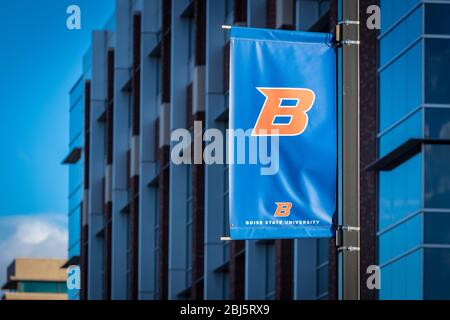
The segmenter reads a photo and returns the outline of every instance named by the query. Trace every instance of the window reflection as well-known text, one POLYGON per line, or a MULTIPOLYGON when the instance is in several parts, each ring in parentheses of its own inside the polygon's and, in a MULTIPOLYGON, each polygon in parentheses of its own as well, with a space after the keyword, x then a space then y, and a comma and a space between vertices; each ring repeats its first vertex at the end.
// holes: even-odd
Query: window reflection
POLYGON ((266 279, 266 284, 265 293, 266 299, 271 300, 275 299, 275 248, 273 243, 269 243, 265 245, 266 253, 265 257, 266 259, 266 273, 265 271, 266 279))
POLYGON ((422 75, 422 43, 419 42, 402 55, 401 57, 384 69, 380 74, 380 131, 385 130, 398 121, 420 106, 422 102, 422 90, 423 86, 422 75))
POLYGON ((450 16, 450 4, 427 4, 426 8, 425 29, 427 34, 439 34, 450 35, 450 24, 448 23, 448 19, 450 16))
POLYGON ((426 145, 425 148, 426 155, 425 168, 425 204, 427 208, 450 208, 450 165, 449 167, 450 159, 450 145, 426 145))
POLYGON ((450 224, 450 214, 441 212, 428 212, 425 216, 425 227, 424 232, 425 238, 424 240, 426 244, 450 244, 450 234, 449 230, 450 224))
POLYGON ((422 154, 420 153, 391 171, 384 172, 380 172, 379 195, 379 229, 380 231, 399 221, 406 216, 415 212, 421 208, 422 180, 422 154))
POLYGON ((185 286, 188 287, 191 285, 192 279, 192 222, 193 224, 192 215, 192 199, 193 201, 192 194, 192 165, 188 165, 186 168, 187 172, 187 177, 186 181, 187 185, 186 200, 186 243, 186 281, 185 286))
POLYGON ((380 157, 384 156, 407 141, 412 138, 422 138, 422 109, 418 109, 416 112, 385 133, 380 137, 380 157))
POLYGON ((330 0, 319 0, 319 17, 323 15, 329 10, 330 6, 330 0))
POLYGON ((425 137, 432 139, 450 139, 450 108, 427 108, 425 116, 425 137))
POLYGON ((426 39, 426 77, 425 81, 426 95, 426 102, 434 104, 450 104, 450 72, 449 74, 450 66, 450 39, 426 39))
POLYGON ((405 1, 381 0, 380 5, 382 12, 381 18, 382 20, 382 30, 385 31, 389 29, 396 22, 404 16, 410 10, 420 2, 420 0, 413 0, 405 1))
POLYGON ((425 299, 450 299, 450 288, 448 284, 450 283, 450 249, 446 248, 427 248, 425 251, 424 263, 425 267, 424 288, 425 299))
POLYGON ((316 296, 318 300, 326 298, 328 295, 328 249, 329 239, 317 239, 317 248, 316 271, 317 282, 316 291, 316 296))
POLYGON ((419 249, 393 262, 386 265, 381 268, 381 288, 379 294, 379 299, 384 300, 402 299, 409 300, 415 300, 422 299, 422 254, 422 250, 419 249))

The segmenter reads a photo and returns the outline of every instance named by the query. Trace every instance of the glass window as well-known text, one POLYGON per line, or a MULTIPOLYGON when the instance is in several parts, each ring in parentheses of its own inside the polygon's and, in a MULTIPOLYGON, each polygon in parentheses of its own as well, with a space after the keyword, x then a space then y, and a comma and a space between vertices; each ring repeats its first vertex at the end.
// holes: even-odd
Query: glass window
MULTIPOLYGON (((418 7, 415 11, 381 39, 380 44, 380 66, 383 66, 399 54, 421 36, 422 32, 422 7, 418 7)), ((386 11, 382 11, 383 15, 386 11)))
POLYGON ((72 87, 72 91, 70 93, 70 104, 72 107, 81 96, 82 98, 84 94, 85 82, 83 78, 80 78, 73 88, 72 87))
POLYGON ((124 217, 125 217, 125 221, 126 227, 125 225, 126 235, 126 289, 127 299, 130 299, 131 287, 131 269, 130 252, 131 248, 130 243, 130 223, 129 214, 125 214, 124 217))
POLYGON ((128 125, 129 135, 132 136, 132 125, 133 117, 132 113, 133 105, 132 94, 128 93, 128 125))
POLYGON ((450 145, 426 145, 425 148, 426 159, 425 164, 425 206, 428 208, 437 208, 439 209, 450 208, 450 145))
POLYGON ((190 287, 192 282, 192 168, 191 164, 186 166, 187 173, 187 177, 186 181, 187 185, 186 202, 186 287, 190 287))
POLYGON ((83 191, 81 177, 82 179, 82 175, 81 164, 77 164, 75 165, 71 165, 69 169, 69 211, 72 212, 75 208, 79 206, 82 200, 82 193, 83 191))
MULTIPOLYGON (((156 83, 155 87, 156 89, 156 97, 159 99, 161 99, 160 98, 162 91, 162 72, 161 59, 158 59, 156 65, 156 83)), ((157 103, 161 103, 160 102, 158 99, 157 103)))
POLYGON ((418 246, 422 243, 421 235, 423 219, 422 214, 420 214, 402 223, 396 227, 380 235, 379 240, 379 263, 382 264, 387 263, 389 260, 397 258, 406 252, 418 246))
POLYGON ((160 273, 159 266, 159 254, 160 250, 159 243, 160 230, 159 219, 159 188, 155 187, 157 188, 153 188, 154 190, 154 241, 155 245, 154 250, 154 261, 155 271, 154 275, 155 295, 155 299, 159 298, 159 277, 160 273))
MULTIPOLYGON (((223 167, 224 169, 224 190, 223 199, 224 203, 223 218, 223 231, 222 231, 224 235, 229 235, 230 230, 229 229, 229 166, 225 163, 223 167)), ((224 262, 228 260, 229 260, 230 254, 230 242, 228 241, 224 241, 223 246, 223 260, 224 262)))
POLYGON ((24 281, 18 283, 18 291, 20 292, 35 293, 66 293, 67 291, 67 286, 65 282, 53 282, 33 281, 24 281))
POLYGON ((326 265, 318 269, 317 274, 318 274, 317 281, 317 297, 319 298, 328 293, 328 265, 326 265))
MULTIPOLYGON (((225 163, 223 166, 223 204, 222 227, 223 225, 222 234, 225 235, 229 235, 230 230, 229 221, 229 166, 225 163)), ((227 272, 223 274, 223 299, 229 299, 229 286, 230 288, 229 279, 229 275, 227 272)), ((223 264, 230 260, 230 241, 223 241, 223 264)), ((228 122, 225 122, 224 129, 221 133, 225 133, 225 131, 228 127, 228 122)), ((225 155, 226 146, 224 144, 223 151, 225 155)))
POLYGON ((187 270, 186 275, 186 287, 190 287, 192 282, 192 223, 188 223, 186 229, 186 257, 187 255, 186 266, 187 270))
POLYGON ((427 34, 441 34, 450 35, 450 25, 449 21, 450 13, 450 4, 426 4, 425 30, 427 34))
POLYGON ((328 261, 328 244, 329 240, 327 239, 318 239, 317 242, 317 253, 318 251, 317 258, 317 265, 319 266, 328 261))
MULTIPOLYGON (((68 254, 69 258, 73 257, 74 256, 80 256, 80 242, 79 240, 76 242, 72 243, 71 247, 69 247, 68 254)), ((78 233, 80 233, 79 231, 78 233)))
POLYGON ((450 139, 450 108, 425 108, 425 137, 433 139, 450 139))
POLYGON ((84 95, 80 95, 74 104, 75 105, 71 105, 70 116, 70 143, 71 147, 75 147, 80 146, 80 140, 76 140, 81 135, 83 130, 84 124, 84 95), (74 142, 76 141, 79 143, 74 142))
MULTIPOLYGON (((73 251, 72 250, 72 247, 76 245, 79 248, 81 225, 80 227, 81 219, 81 204, 79 201, 78 205, 73 211, 69 213, 69 218, 68 216, 69 222, 68 226, 69 228, 69 241, 68 246, 69 244, 69 250, 73 251)), ((73 255, 77 255, 80 253, 75 250, 73 255)))
POLYGON ((317 276, 317 282, 316 295, 319 300, 327 296, 328 288, 328 247, 329 239, 317 239, 317 257, 316 262, 317 272, 316 270, 317 276))
POLYGON ((399 300, 397 299, 411 300, 422 299, 422 250, 420 249, 405 256, 400 259, 381 268, 381 288, 379 294, 379 298, 382 300, 399 300))
POLYGON ((233 6, 234 0, 225 0, 225 19, 227 19, 229 17, 233 10, 233 6))
POLYGON ((380 0, 380 5, 382 13, 381 17, 382 21, 382 31, 385 31, 390 28, 393 24, 397 22, 415 6, 421 0, 403 0, 399 1, 387 0, 380 0))
POLYGON ((321 16, 323 15, 329 10, 330 6, 330 0, 319 0, 319 16, 321 16))
POLYGON ((415 212, 421 208, 422 204, 422 154, 419 153, 393 170, 379 173, 379 229, 382 230, 395 223, 406 216, 415 212))
POLYGON ((423 250, 422 249, 415 251, 405 257, 404 258, 405 262, 405 266, 406 290, 405 299, 412 300, 421 300, 423 296, 423 290, 422 285, 423 271, 422 262, 423 250))
POLYGON ((83 172, 82 168, 81 161, 80 161, 75 164, 70 165, 69 168, 69 195, 71 203, 70 206, 69 210, 72 210, 74 205, 78 205, 78 204, 81 200, 81 193, 80 189, 82 189, 82 180, 83 172))
POLYGON ((223 281, 222 286, 222 299, 229 299, 230 295, 229 290, 229 273, 224 271, 222 281, 223 281))
POLYGON ((384 133, 380 138, 380 157, 384 156, 398 147, 404 143, 408 140, 412 138, 420 138, 423 136, 422 131, 422 109, 419 109, 413 114, 397 125, 390 130, 384 133))
POLYGON ((450 213, 439 212, 437 213, 430 212, 425 214, 425 219, 424 234, 425 238, 424 242, 427 244, 450 244, 450 234, 449 230, 450 226, 450 213))
POLYGON ((423 86, 422 75, 422 42, 418 42, 398 59, 380 72, 380 131, 383 131, 395 123, 420 106, 422 102, 422 90, 423 86))
POLYGON ((266 260, 266 274, 266 299, 274 299, 275 297, 275 248, 273 244, 266 244, 266 256, 265 254, 266 260))
POLYGON ((450 249, 446 248, 425 248, 424 265, 425 270, 424 279, 424 299, 450 299, 450 249))
POLYGON ((405 272, 404 272, 406 268, 404 259, 401 259, 394 262, 391 267, 392 277, 392 298, 396 299, 400 299, 404 297, 406 293, 406 283, 405 272))
POLYGON ((381 287, 379 291, 379 299, 382 300, 388 300, 392 299, 392 282, 391 277, 392 279, 391 265, 386 265, 388 266, 385 266, 380 269, 381 275, 381 287))
POLYGON ((189 36, 188 43, 188 61, 190 61, 194 58, 195 46, 195 32, 194 19, 189 19, 188 24, 189 25, 188 32, 188 38, 189 36))
POLYGON ((426 102, 433 104, 450 104, 450 59, 450 39, 426 39, 425 51, 426 50, 425 56, 426 58, 426 78, 425 80, 426 102))

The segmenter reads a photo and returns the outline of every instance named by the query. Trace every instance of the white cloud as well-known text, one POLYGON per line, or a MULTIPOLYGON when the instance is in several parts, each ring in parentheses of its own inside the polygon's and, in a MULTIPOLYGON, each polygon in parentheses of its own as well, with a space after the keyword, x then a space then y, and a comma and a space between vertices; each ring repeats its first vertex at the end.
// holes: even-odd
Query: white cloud
POLYGON ((37 215, 25 215, 0 217, 0 286, 4 284, 6 280, 6 268, 16 257, 63 258, 67 258, 67 252, 68 234, 67 229, 66 214, 39 214, 37 215))

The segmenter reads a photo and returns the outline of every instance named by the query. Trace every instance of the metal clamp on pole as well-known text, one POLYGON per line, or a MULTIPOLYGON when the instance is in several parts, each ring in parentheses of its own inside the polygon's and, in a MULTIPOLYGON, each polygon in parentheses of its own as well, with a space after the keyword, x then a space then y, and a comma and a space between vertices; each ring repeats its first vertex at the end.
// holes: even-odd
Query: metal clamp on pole
POLYGON ((233 240, 229 237, 224 236, 220 237, 220 241, 229 241, 233 240))
POLYGON ((345 40, 341 42, 343 45, 360 45, 360 41, 352 40, 345 40))
POLYGON ((348 251, 350 252, 355 251, 359 251, 361 247, 355 246, 344 246, 344 239, 345 235, 344 232, 352 233, 356 232, 359 233, 360 229, 360 227, 351 226, 345 225, 338 225, 336 229, 336 246, 338 251, 348 251))
POLYGON ((342 36, 344 32, 343 27, 346 26, 358 26, 359 28, 360 22, 361 21, 345 19, 347 20, 340 20, 336 26, 336 33, 335 31, 336 41, 338 46, 347 45, 360 45, 360 41, 358 40, 349 39, 343 40, 343 36, 342 36))
POLYGON ((360 41, 358 40, 352 40, 350 39, 342 40, 343 29, 343 25, 337 25, 336 28, 335 36, 337 45, 338 46, 340 47, 344 45, 360 45, 360 41))
POLYGON ((349 25, 359 25, 360 23, 360 21, 352 20, 348 20, 348 19, 346 20, 342 20, 338 22, 338 25, 342 25, 343 24, 348 26, 349 25))
POLYGON ((350 246, 345 246, 337 248, 339 252, 340 251, 344 251, 353 252, 353 251, 358 252, 360 251, 360 247, 350 246))
POLYGON ((345 225, 342 225, 337 228, 344 230, 343 231, 355 232, 359 232, 360 231, 360 227, 357 227, 345 225))

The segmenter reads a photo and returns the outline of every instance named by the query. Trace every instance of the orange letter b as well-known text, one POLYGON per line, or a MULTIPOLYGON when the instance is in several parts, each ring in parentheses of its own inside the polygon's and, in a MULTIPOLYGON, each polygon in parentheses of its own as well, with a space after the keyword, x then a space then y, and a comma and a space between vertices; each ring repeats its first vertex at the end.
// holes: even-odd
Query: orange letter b
POLYGON ((252 134, 254 136, 294 136, 302 134, 308 125, 308 115, 306 114, 313 106, 315 98, 314 92, 308 89, 292 88, 257 88, 266 98, 252 134), (286 124, 282 123, 275 124, 274 122, 277 117, 290 117, 290 122, 286 124), (283 100, 296 100, 295 106, 281 106, 283 100))
POLYGON ((277 208, 274 215, 276 217, 287 217, 291 214, 290 213, 292 207, 292 203, 290 202, 276 202, 277 208))

